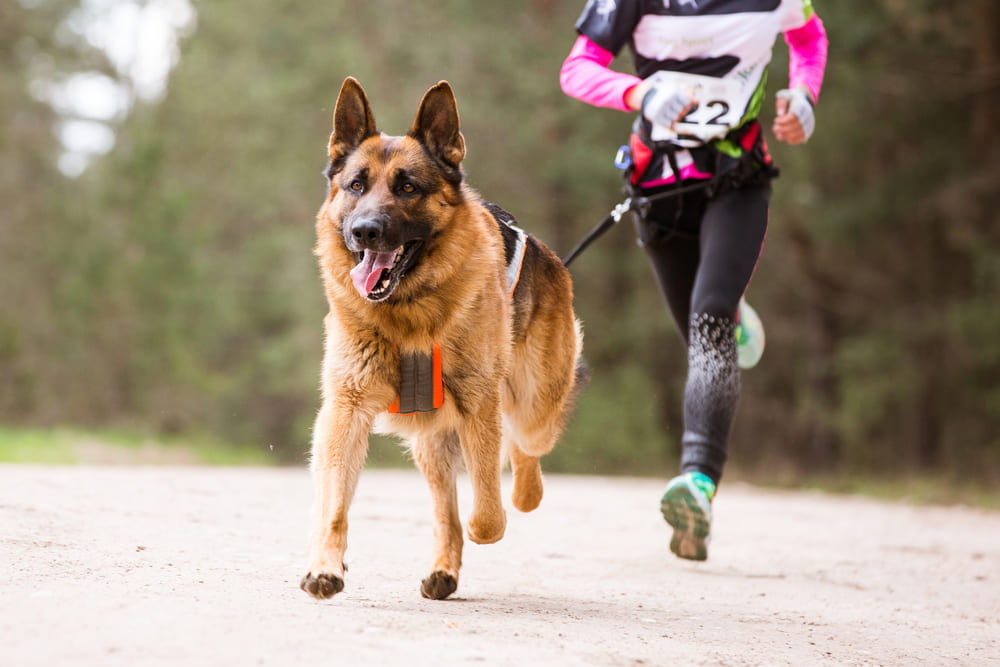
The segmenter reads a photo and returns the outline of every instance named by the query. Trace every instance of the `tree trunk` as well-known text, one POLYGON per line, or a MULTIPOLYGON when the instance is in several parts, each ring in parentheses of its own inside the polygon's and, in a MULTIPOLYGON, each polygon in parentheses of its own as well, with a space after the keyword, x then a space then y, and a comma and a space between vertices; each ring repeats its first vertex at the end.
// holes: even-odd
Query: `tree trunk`
POLYGON ((802 314, 803 327, 812 329, 808 338, 814 342, 808 373, 807 388, 813 396, 813 404, 825 407, 816 414, 811 415, 807 436, 805 465, 813 471, 831 471, 841 462, 841 450, 839 436, 827 416, 836 412, 838 401, 838 382, 834 366, 834 359, 840 334, 835 305, 842 287, 831 271, 827 271, 808 231, 797 221, 787 220, 791 246, 798 258, 797 264, 809 297, 809 310, 802 314))
POLYGON ((974 86, 971 129, 972 153, 979 164, 984 165, 999 157, 998 126, 1000 122, 1000 31, 1000 11, 997 0, 979 0, 975 6, 972 33, 974 48, 973 60, 974 86))

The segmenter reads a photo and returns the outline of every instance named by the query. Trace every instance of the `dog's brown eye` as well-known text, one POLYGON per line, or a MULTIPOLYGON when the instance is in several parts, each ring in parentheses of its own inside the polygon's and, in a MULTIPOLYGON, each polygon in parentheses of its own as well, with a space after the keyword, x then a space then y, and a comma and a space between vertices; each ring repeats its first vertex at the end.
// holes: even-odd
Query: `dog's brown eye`
POLYGON ((352 191, 360 193, 364 190, 364 185, 360 180, 355 180, 351 182, 350 187, 352 191))
POLYGON ((405 193, 410 194, 414 193, 416 191, 416 187, 410 182, 406 182, 401 186, 401 190, 405 193))

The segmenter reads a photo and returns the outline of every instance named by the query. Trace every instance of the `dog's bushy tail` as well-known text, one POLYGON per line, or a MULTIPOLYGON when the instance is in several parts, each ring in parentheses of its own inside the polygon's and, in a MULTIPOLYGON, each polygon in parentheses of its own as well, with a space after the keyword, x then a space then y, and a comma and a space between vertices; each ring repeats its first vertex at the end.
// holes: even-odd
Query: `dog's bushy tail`
POLYGON ((564 411, 564 419, 568 419, 575 409, 578 398, 591 379, 591 372, 589 367, 583 358, 579 356, 575 370, 573 384, 565 404, 564 411))

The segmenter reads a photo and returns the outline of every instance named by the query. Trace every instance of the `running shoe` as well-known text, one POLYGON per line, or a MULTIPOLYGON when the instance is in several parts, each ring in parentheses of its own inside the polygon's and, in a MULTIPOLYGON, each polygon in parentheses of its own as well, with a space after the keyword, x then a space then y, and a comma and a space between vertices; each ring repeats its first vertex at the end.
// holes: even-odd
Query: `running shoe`
POLYGON ((761 321, 757 313, 745 300, 740 300, 738 322, 735 329, 735 335, 737 344, 738 362, 740 368, 745 369, 753 368, 760 361, 765 345, 765 332, 761 321))
POLYGON ((711 479, 699 472, 689 472, 676 477, 669 482, 661 499, 661 511, 666 522, 673 527, 674 531, 670 544, 671 551, 680 558, 699 561, 707 560, 707 545, 712 517, 711 501, 715 493, 715 486, 711 479))

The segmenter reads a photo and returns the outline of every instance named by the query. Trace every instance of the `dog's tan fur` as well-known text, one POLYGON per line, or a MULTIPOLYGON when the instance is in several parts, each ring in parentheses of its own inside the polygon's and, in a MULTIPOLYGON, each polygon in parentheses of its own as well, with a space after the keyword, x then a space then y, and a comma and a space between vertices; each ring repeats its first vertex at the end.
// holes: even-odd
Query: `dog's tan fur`
MULTIPOLYGON (((523 512, 537 508, 543 492, 539 458, 551 450, 570 410, 581 346, 580 329, 573 313, 570 275, 553 253, 530 235, 520 279, 512 298, 507 292, 503 242, 498 225, 477 194, 462 181, 461 163, 465 149, 452 88, 444 81, 426 91, 409 135, 394 138, 378 133, 366 95, 356 80, 345 80, 337 102, 329 147, 331 188, 317 218, 317 254, 330 311, 325 320, 325 352, 322 373, 323 403, 315 424, 312 463, 315 497, 304 590, 316 598, 330 597, 343 588, 348 509, 366 456, 368 433, 374 431, 397 434, 405 440, 430 487, 433 501, 435 543, 432 570, 421 586, 423 596, 443 600, 457 588, 463 542, 456 492, 456 474, 464 459, 475 494, 467 535, 478 544, 501 540, 507 521, 501 498, 502 451, 508 454, 513 468, 513 505, 523 512), (348 246, 351 225, 364 216, 377 213, 389 226, 421 226, 423 254, 406 270, 389 298, 372 303, 350 279, 359 257, 348 246), (445 401, 438 410, 408 415, 387 414, 400 382, 400 354, 427 351, 435 343, 440 344, 445 401), (415 195, 406 191, 408 178, 420 186, 415 195)), ((418 234, 404 228, 390 233, 418 234)))

